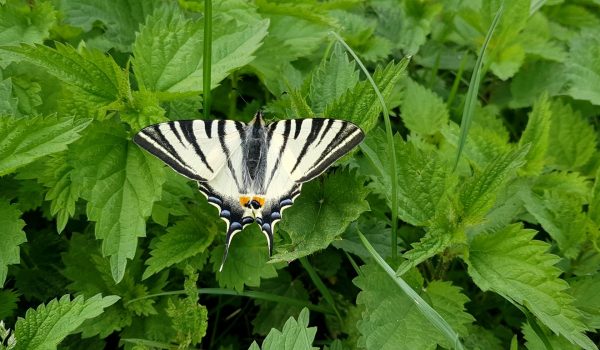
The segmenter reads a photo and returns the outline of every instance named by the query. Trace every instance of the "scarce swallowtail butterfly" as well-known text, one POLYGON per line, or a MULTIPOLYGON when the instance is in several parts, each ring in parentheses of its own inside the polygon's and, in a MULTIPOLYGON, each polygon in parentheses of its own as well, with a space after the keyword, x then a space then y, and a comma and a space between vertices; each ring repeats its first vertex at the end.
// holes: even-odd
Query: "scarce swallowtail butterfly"
POLYGON ((364 134, 360 128, 348 121, 332 119, 292 119, 265 124, 260 110, 250 123, 228 120, 186 120, 165 122, 145 127, 134 136, 134 142, 164 162, 178 173, 198 182, 200 192, 204 194, 209 202, 220 210, 220 216, 227 224, 226 245, 220 272, 223 268, 233 236, 249 224, 256 222, 266 237, 270 255, 273 250, 273 227, 282 217, 283 209, 292 205, 295 199, 300 193, 302 184, 313 179, 322 173, 333 163, 362 141, 364 134))

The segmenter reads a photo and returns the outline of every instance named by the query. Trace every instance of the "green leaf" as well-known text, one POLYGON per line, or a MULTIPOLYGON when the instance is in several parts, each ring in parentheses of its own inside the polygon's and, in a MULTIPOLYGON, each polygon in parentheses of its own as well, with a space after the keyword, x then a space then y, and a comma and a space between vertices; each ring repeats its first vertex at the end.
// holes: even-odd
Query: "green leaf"
POLYGON ((300 313, 297 320, 292 317, 289 318, 284 325, 282 331, 275 329, 271 330, 263 342, 261 347, 259 348, 256 342, 253 342, 249 349, 253 350, 257 349, 266 350, 308 350, 319 349, 312 346, 317 331, 317 327, 308 327, 309 321, 309 314, 308 309, 304 308, 300 313))
POLYGON ((72 47, 57 43, 55 48, 40 45, 32 46, 25 45, 12 47, 0 47, 6 57, 15 60, 24 61, 39 66, 76 90, 87 103, 92 103, 100 109, 97 113, 100 117, 104 117, 104 112, 112 105, 118 103, 119 99, 126 96, 129 92, 128 77, 116 63, 112 57, 106 55, 99 51, 82 48, 77 50, 72 47))
POLYGON ((401 117, 407 128, 413 132, 424 135, 432 135, 439 131, 448 121, 448 111, 444 102, 437 94, 412 80, 408 78, 404 81, 404 89, 401 106, 401 117))
MULTIPOLYGON (((221 272, 218 272, 216 276, 220 286, 222 287, 235 289, 237 291, 243 291, 244 285, 254 287, 259 287, 262 278, 272 278, 277 276, 275 265, 266 263, 269 259, 269 254, 267 244, 264 236, 257 225, 251 225, 241 232, 236 234, 232 242, 227 259, 221 272)), ((224 246, 222 245, 213 250, 210 261, 213 263, 213 271, 218 271, 224 252, 224 246)))
POLYGON ((82 295, 70 300, 70 295, 65 295, 59 300, 54 299, 46 305, 41 305, 35 310, 31 309, 27 311, 25 318, 19 318, 15 326, 15 337, 17 340, 16 350, 25 349, 30 350, 55 349, 58 344, 67 336, 76 330, 85 320, 93 318, 101 314, 105 308, 109 307, 120 298, 116 296, 109 296, 103 297, 99 294, 85 300, 82 295))
POLYGON ((596 174, 589 204, 588 215, 596 224, 600 226, 600 167, 596 173, 596 174))
POLYGON ((103 31, 102 36, 90 40, 92 44, 102 50, 108 50, 114 47, 123 52, 127 52, 131 51, 131 45, 136 37, 139 27, 154 10, 161 7, 162 3, 149 0, 132 0, 115 2, 108 0, 68 0, 70 1, 59 1, 59 9, 64 16, 64 21, 69 24, 81 28, 85 31, 91 31, 98 22, 103 22, 103 31))
POLYGON ((15 116, 18 115, 18 102, 17 98, 13 97, 12 91, 13 87, 12 79, 8 78, 0 81, 0 115, 11 115, 15 116))
POLYGON ((20 262, 19 249, 19 245, 27 241, 23 228, 25 226, 25 222, 20 218, 22 213, 16 208, 16 205, 11 205, 9 201, 2 198, 0 198, 0 240, 3 244, 0 244, 0 287, 3 286, 7 276, 8 269, 8 265, 13 264, 17 264, 20 262))
POLYGON ((205 251, 208 246, 212 243, 216 232, 216 225, 201 221, 197 218, 191 216, 183 219, 167 229, 167 233, 157 237, 151 243, 152 249, 150 253, 151 257, 146 262, 147 267, 141 279, 145 279, 156 273, 161 271, 166 268, 205 251))
POLYGON ((350 223, 356 220, 361 214, 369 209, 369 205, 364 199, 367 193, 362 180, 348 171, 338 171, 323 179, 318 179, 304 185, 302 193, 293 206, 286 210, 285 215, 278 227, 288 233, 292 243, 275 247, 279 252, 272 257, 272 261, 290 261, 308 255, 325 248, 338 236, 344 232, 350 223))
MULTIPOLYGON (((431 326, 431 322, 415 307, 412 300, 405 294, 401 292, 396 284, 386 274, 380 267, 374 264, 368 264, 361 267, 361 274, 354 279, 354 284, 358 286, 361 290, 357 297, 356 303, 363 306, 362 320, 357 323, 357 327, 362 335, 359 341, 359 346, 368 349, 377 349, 381 350, 422 349, 435 348, 436 344, 449 348, 447 338, 443 336, 437 328, 431 326)), ((465 312, 464 304, 468 302, 468 298, 460 292, 459 288, 452 285, 448 282, 434 281, 425 288, 419 286, 418 292, 451 326, 461 334, 466 334, 466 326, 473 321, 472 316, 465 312)))
POLYGON ((520 172, 525 175, 538 175, 543 169, 545 162, 545 156, 549 146, 549 141, 551 119, 552 115, 551 106, 546 95, 542 95, 535 103, 532 111, 529 115, 527 125, 519 141, 519 146, 523 147, 529 144, 529 150, 525 157, 526 163, 521 167, 520 172))
MULTIPOLYGON (((547 350, 548 348, 544 341, 540 337, 538 333, 534 331, 534 330, 529 323, 524 323, 522 328, 522 332, 525 339, 526 340, 525 345, 528 350, 547 350)), ((569 350, 577 350, 582 348, 571 343, 566 338, 552 333, 548 331, 546 327, 542 327, 543 332, 546 340, 548 340, 550 345, 552 349, 569 350)))
MULTIPOLYGON (((287 319, 299 313, 303 308, 298 305, 286 305, 266 300, 255 299, 255 304, 260 308, 252 322, 254 334, 267 335, 272 328, 281 327, 287 319)), ((292 280, 290 274, 286 271, 281 271, 277 278, 269 279, 263 281, 260 287, 261 291, 308 302, 309 298, 308 293, 299 279, 292 280)))
POLYGON ((600 274, 596 274, 592 276, 583 276, 569 281, 571 287, 569 291, 571 295, 575 298, 575 305, 581 312, 583 316, 583 320, 587 327, 591 329, 600 329, 600 294, 596 291, 600 290, 600 274))
POLYGON ((566 337, 569 341, 587 349, 597 349, 593 342, 583 333, 588 330, 581 320, 581 314, 574 305, 574 299, 565 291, 570 287, 565 281, 559 278, 561 271, 554 266, 559 260, 557 256, 547 253, 549 247, 546 243, 532 239, 536 232, 532 230, 523 229, 521 224, 513 224, 493 233, 477 235, 470 244, 469 253, 467 260, 469 274, 477 285, 484 291, 493 291, 508 300, 528 308, 537 318, 554 332, 566 337))
POLYGON ((405 259, 396 271, 396 275, 401 276, 417 265, 434 256, 444 251, 452 242, 452 232, 449 232, 445 229, 433 229, 427 231, 425 235, 417 242, 412 244, 412 249, 404 253, 401 257, 405 259))
POLYGON ((468 327, 468 333, 464 340, 464 345, 466 349, 473 350, 501 350, 505 349, 502 345, 501 341, 495 335, 493 331, 482 327, 477 325, 471 325, 468 327))
POLYGON ((580 254, 582 242, 585 240, 586 228, 585 224, 587 219, 584 213, 582 213, 583 199, 577 197, 570 193, 563 192, 550 187, 549 189, 545 188, 542 196, 532 192, 522 192, 520 195, 524 202, 528 212, 534 216, 548 234, 556 241, 561 252, 564 256, 569 258, 574 259, 580 254))
POLYGON ((62 232, 66 225, 69 218, 75 214, 75 205, 81 194, 81 183, 72 180, 71 176, 73 169, 67 162, 66 156, 63 154, 49 159, 46 163, 46 170, 48 173, 48 181, 45 181, 44 185, 49 188, 47 193, 45 199, 51 201, 50 210, 51 215, 56 216, 57 224, 57 232, 62 232))
MULTIPOLYGON (((363 131, 367 133, 375 126, 382 109, 376 94, 368 81, 363 80, 326 107, 324 115, 348 120, 360 126, 363 131)), ((384 68, 378 66, 373 75, 373 79, 381 92, 385 100, 389 100, 392 93, 403 73, 408 62, 407 60, 403 60, 397 63, 391 62, 384 68)))
POLYGON ((127 259, 133 259, 137 245, 137 237, 145 237, 146 218, 150 216, 153 203, 159 199, 164 178, 163 168, 160 163, 127 139, 124 130, 118 125, 105 124, 103 128, 97 127, 74 148, 73 167, 78 171, 71 176, 83 182, 82 186, 86 189, 81 196, 87 200, 87 214, 89 219, 96 222, 95 229, 96 237, 102 240, 102 254, 110 257, 113 278, 117 283, 124 277, 127 259))
POLYGON ((541 95, 545 93, 550 96, 554 96, 558 95, 562 92, 567 80, 564 65, 555 62, 541 61, 526 63, 512 79, 510 85, 511 99, 508 105, 513 108, 518 108, 531 106, 538 100, 541 95))
POLYGON ((17 309, 17 303, 19 300, 19 294, 12 290, 2 289, 0 292, 0 319, 3 320, 13 316, 14 311, 17 309))
POLYGON ((582 117, 580 112, 575 110, 569 105, 555 99, 552 104, 552 116, 549 139, 554 142, 552 146, 548 148, 546 163, 556 169, 563 170, 574 170, 586 164, 596 152, 597 134, 593 127, 582 117))
POLYGON ((48 38, 50 28, 56 23, 56 15, 51 2, 45 2, 25 3, 19 0, 8 0, 7 3, 0 6, 0 46, 11 45, 17 45, 21 43, 33 44, 34 43, 41 43, 48 38))
POLYGON ((0 116, 0 176, 10 173, 16 169, 44 156, 67 149, 67 145, 78 139, 81 131, 87 127, 91 120, 87 119, 77 119, 73 117, 59 117, 54 115, 45 117, 26 117, 20 118, 8 116, 0 116))
MULTIPOLYGON (((350 62, 348 57, 339 43, 336 43, 328 60, 323 60, 320 65, 311 77, 311 82, 309 90, 309 97, 311 108, 317 115, 322 115, 328 105, 333 102, 349 89, 353 88, 359 82, 359 75, 354 62, 350 62)), ((337 117, 342 118, 345 116, 327 116, 330 117, 337 117)))
POLYGON ((587 100, 596 105, 600 105, 600 38, 597 34, 597 31, 587 30, 582 30, 580 35, 573 38, 570 43, 570 48, 569 57, 566 61, 566 72, 568 79, 568 92, 573 98, 578 99, 587 100))
POLYGON ((478 172, 464 183, 461 189, 460 196, 460 200, 463 206, 463 221, 473 223, 481 220, 487 213, 494 203, 497 195, 502 186, 516 169, 523 165, 523 159, 526 155, 528 151, 528 147, 522 147, 507 152, 498 156, 488 164, 485 168, 478 172))
MULTIPOLYGON (((175 10, 163 10, 154 13, 142 28, 134 44, 133 52, 135 57, 134 66, 136 77, 141 86, 152 91, 179 92, 201 92, 203 85, 202 67, 203 63, 203 52, 197 48, 203 46, 203 21, 196 21, 185 19, 182 14, 175 10)), ((231 21, 226 22, 218 16, 213 21, 214 30, 212 48, 213 55, 211 61, 211 86, 216 87, 230 72, 247 64, 252 61, 254 53, 267 33, 268 20, 255 21, 246 25, 237 25, 231 21)))

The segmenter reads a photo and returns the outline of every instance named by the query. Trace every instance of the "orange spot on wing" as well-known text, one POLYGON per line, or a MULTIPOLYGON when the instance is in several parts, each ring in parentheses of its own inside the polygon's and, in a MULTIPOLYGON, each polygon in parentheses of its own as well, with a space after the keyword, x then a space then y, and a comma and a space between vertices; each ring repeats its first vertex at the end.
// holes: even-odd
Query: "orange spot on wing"
POLYGON ((256 196, 252 198, 253 200, 257 201, 260 205, 260 207, 263 207, 265 203, 265 199, 264 197, 260 197, 256 196))
POLYGON ((247 196, 241 196, 239 199, 240 203, 243 207, 247 207, 249 202, 250 202, 251 198, 247 196))

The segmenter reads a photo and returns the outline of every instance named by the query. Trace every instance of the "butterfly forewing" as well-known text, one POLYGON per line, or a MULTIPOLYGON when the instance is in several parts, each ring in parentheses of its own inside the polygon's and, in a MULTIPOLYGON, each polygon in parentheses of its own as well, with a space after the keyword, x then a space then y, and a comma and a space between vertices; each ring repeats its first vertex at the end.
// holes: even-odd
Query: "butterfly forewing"
POLYGON ((364 136, 360 128, 349 122, 335 119, 300 119, 280 121, 264 125, 260 111, 250 124, 230 120, 207 121, 200 120, 167 122, 146 127, 134 137, 134 141, 181 174, 198 182, 200 191, 207 197, 208 202, 217 207, 221 218, 227 223, 226 248, 223 260, 224 264, 232 238, 248 224, 257 222, 267 239, 270 253, 272 253, 274 225, 281 219, 283 210, 292 205, 304 182, 311 180, 323 172, 334 162, 359 143, 364 136))

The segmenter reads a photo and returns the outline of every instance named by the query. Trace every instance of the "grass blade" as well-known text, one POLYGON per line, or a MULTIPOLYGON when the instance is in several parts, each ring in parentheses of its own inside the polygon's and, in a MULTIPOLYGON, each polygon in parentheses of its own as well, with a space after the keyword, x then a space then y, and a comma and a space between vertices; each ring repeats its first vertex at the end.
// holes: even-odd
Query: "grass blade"
POLYGON ((209 118, 211 105, 211 69, 212 47, 212 0, 204 0, 204 37, 203 60, 203 104, 204 118, 209 118))
POLYGON ((360 230, 357 229, 359 237, 365 247, 374 259, 405 293, 413 301, 417 308, 448 340, 453 345, 454 349, 461 350, 465 350, 459 339, 458 335, 446 321, 442 316, 438 313, 428 304, 400 277, 396 276, 395 272, 375 250, 360 230))
POLYGON ((486 35, 484 42, 478 56, 466 96, 461 122, 460 131, 459 143, 453 169, 455 172, 463 150, 473 117, 474 109, 481 80, 483 74, 482 72, 483 58, 490 40, 501 17, 503 12, 503 4, 502 2, 486 35))
POLYGON ((335 302, 332 295, 329 290, 322 281, 312 266, 305 257, 303 257, 298 259, 307 272, 308 272, 309 276, 317 288, 321 293, 333 310, 341 323, 344 323, 341 316, 335 305, 335 302))
POLYGON ((392 259, 396 262, 398 256, 397 249, 397 237, 398 215, 398 194, 396 176, 397 163, 392 128, 388 110, 383 97, 373 79, 364 65, 357 55, 343 39, 343 38, 336 33, 332 31, 330 33, 337 39, 352 56, 366 76, 373 88, 377 96, 382 107, 382 111, 384 119, 386 131, 388 152, 391 156, 390 175, 392 189, 391 198, 392 207, 391 230, 392 231, 391 236, 392 259))

